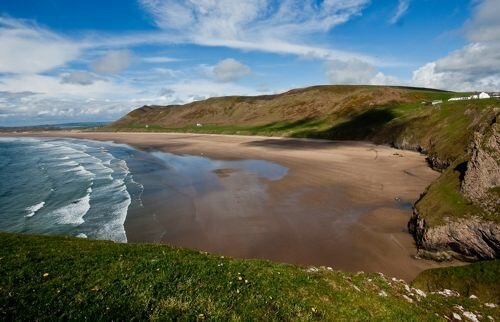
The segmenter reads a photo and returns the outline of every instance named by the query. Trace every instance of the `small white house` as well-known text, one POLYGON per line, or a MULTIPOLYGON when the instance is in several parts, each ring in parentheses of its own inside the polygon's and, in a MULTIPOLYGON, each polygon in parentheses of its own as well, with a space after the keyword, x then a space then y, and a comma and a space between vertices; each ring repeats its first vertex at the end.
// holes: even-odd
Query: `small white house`
POLYGON ((451 98, 447 101, 455 101, 468 100, 471 98, 469 97, 453 97, 455 98, 451 98))
POLYGON ((440 100, 434 100, 433 102, 432 100, 432 105, 437 105, 442 103, 444 101, 440 100))
POLYGON ((197 127, 201 127, 204 126, 200 123, 197 123, 196 125, 197 127))
POLYGON ((481 92, 478 96, 479 99, 489 99, 490 97, 490 95, 489 94, 485 92, 481 92))

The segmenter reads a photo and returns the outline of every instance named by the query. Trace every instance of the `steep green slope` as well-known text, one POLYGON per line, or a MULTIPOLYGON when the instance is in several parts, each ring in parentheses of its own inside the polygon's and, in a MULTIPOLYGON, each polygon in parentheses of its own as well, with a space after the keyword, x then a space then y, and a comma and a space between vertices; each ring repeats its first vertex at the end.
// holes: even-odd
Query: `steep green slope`
POLYGON ((403 282, 376 274, 353 274, 334 271, 324 268, 305 268, 254 260, 238 260, 160 245, 126 244, 58 237, 42 237, 23 235, 0 234, 0 320, 146 320, 150 319, 215 320, 372 320, 403 321, 443 320, 454 313, 463 316, 470 313, 484 318, 490 316, 498 320, 500 316, 498 308, 484 306, 484 300, 455 296, 448 297, 440 294, 424 294, 403 282))

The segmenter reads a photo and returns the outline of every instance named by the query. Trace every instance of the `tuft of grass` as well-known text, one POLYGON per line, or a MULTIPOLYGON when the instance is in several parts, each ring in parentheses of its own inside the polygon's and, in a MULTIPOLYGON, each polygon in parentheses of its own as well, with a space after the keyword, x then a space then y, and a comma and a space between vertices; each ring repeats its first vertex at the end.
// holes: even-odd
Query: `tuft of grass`
POLYGON ((64 237, 58 237, 0 234, 0 319, 7 320, 220 320, 401 320, 409 321, 440 320, 451 315, 456 304, 470 311, 500 319, 498 309, 481 306, 480 302, 462 297, 447 298, 436 294, 420 297, 408 291, 404 282, 374 274, 359 273, 355 274, 333 271, 323 268, 309 270, 300 267, 257 260, 237 260, 168 246, 144 244, 121 244, 64 237))

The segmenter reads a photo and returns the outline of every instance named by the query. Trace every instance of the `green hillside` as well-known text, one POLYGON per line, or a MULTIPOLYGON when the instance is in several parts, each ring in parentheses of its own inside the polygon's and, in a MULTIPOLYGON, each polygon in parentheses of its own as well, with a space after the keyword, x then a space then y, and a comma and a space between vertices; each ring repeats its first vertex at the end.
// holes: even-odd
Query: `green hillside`
MULTIPOLYGON (((360 320, 415 321, 443 320, 454 313, 464 316, 468 312, 484 318, 490 316, 496 320, 500 319, 500 310, 484 303, 498 303, 500 299, 472 299, 460 296, 447 297, 439 294, 423 294, 401 281, 375 274, 338 272, 324 268, 306 268, 255 260, 238 260, 160 245, 136 244, 119 244, 103 241, 94 241, 63 237, 42 237, 23 235, 0 234, 0 319, 5 320, 186 320, 360 320)), ((493 272, 498 273, 498 264, 492 266, 493 272)))

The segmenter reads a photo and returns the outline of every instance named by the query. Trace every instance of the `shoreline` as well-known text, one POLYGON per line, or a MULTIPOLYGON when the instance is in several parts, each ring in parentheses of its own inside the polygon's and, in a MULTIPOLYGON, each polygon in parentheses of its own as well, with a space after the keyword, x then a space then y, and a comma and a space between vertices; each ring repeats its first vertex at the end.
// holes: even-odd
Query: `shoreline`
MULTIPOLYGON (((223 160, 259 159, 274 162, 288 168, 288 174, 280 180, 272 181, 254 178, 247 173, 224 168, 218 178, 224 190, 218 192, 191 196, 194 208, 185 212, 195 215, 190 219, 183 218, 177 225, 177 234, 168 234, 155 241, 242 258, 261 258, 301 265, 331 266, 335 269, 354 271, 379 271, 385 274, 409 280, 425 269, 455 264, 413 259, 416 250, 413 239, 405 228, 412 210, 404 209, 394 199, 413 203, 438 174, 429 168, 422 154, 364 142, 282 138, 255 136, 228 136, 212 134, 96 132, 52 132, 14 133, 0 136, 67 137, 124 143, 145 151, 163 151, 171 153, 197 155, 223 160), (263 190, 249 193, 240 187, 254 180, 263 190), (231 212, 240 214, 238 221, 227 214, 231 212)), ((165 232, 172 228, 173 217, 169 214, 183 207, 159 203, 155 209, 164 209, 164 214, 156 214, 156 222, 165 232)), ((141 230, 140 224, 134 222, 132 214, 127 214, 126 232, 141 230)), ((148 240, 144 233, 142 237, 132 238, 131 242, 148 240)), ((162 199, 161 190, 157 196, 151 196, 151 200, 162 199)))

